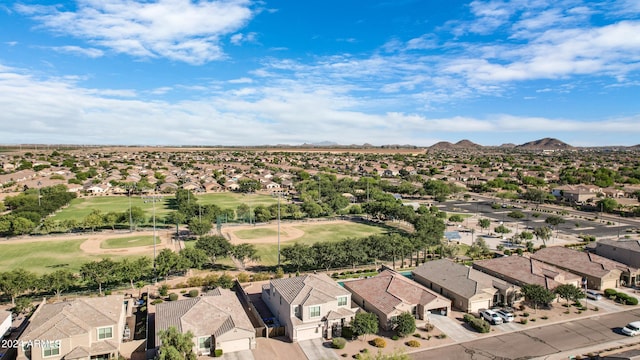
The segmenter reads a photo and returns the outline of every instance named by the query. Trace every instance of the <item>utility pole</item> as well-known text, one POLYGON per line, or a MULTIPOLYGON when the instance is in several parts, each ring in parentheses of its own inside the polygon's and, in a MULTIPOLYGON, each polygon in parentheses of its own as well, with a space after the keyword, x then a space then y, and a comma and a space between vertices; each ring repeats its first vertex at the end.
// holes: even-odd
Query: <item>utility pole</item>
POLYGON ((278 240, 278 265, 279 267, 281 263, 280 256, 280 201, 281 195, 282 194, 278 193, 278 215, 277 220, 278 240))
POLYGON ((153 237, 154 253, 153 257, 154 277, 154 283, 157 284, 157 280, 156 259, 156 214, 155 209, 156 195, 152 196, 153 210, 153 237))
POLYGON ((38 204, 40 208, 41 206, 41 201, 40 192, 41 182, 39 181, 37 182, 38 190, 38 204))

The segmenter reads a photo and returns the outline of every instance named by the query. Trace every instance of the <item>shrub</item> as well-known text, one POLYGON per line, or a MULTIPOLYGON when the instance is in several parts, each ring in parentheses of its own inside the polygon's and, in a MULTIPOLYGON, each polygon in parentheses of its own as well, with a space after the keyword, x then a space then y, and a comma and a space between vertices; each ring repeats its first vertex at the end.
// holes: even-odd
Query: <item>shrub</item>
POLYGON ((463 320, 471 326, 472 328, 481 333, 488 333, 490 330, 490 324, 486 321, 484 319, 478 318, 470 314, 466 314, 463 316, 463 320))
POLYGON ((179 289, 188 287, 187 283, 181 282, 176 284, 172 287, 175 289, 179 289))
POLYGON ((167 296, 169 288, 168 285, 164 284, 159 288, 159 295, 163 297, 166 296, 167 296))
POLYGON ((542 320, 546 320, 549 318, 546 316, 542 316, 541 318, 542 320))
POLYGON ((528 320, 526 318, 522 318, 521 320, 520 318, 520 323, 524 325, 525 324, 527 324, 528 320))
POLYGON ((392 340, 397 341, 399 338, 399 336, 397 335, 393 335, 392 338, 392 340))
POLYGON ((420 342, 416 340, 410 340, 406 342, 406 345, 410 347, 414 347, 416 348, 421 346, 420 342))
POLYGON ((372 345, 378 348, 382 348, 386 347, 386 342, 384 339, 377 337, 372 340, 372 345))
POLYGON ((193 298, 198 297, 199 293, 200 292, 196 289, 193 289, 189 291, 189 294, 188 292, 190 298, 193 298))
POLYGON ((223 350, 221 349, 215 349, 214 352, 214 357, 221 357, 223 354, 223 350))
POLYGON ((110 290, 105 290, 104 294, 106 295, 104 296, 108 296, 112 294, 112 291, 110 290))
POLYGON ((163 302, 163 300, 161 299, 156 299, 151 302, 152 305, 156 305, 163 302))
POLYGON ((615 301, 620 303, 625 304, 627 300, 630 297, 625 293, 620 292, 615 295, 615 301))
POLYGON ((178 300, 179 295, 175 293, 171 293, 170 295, 169 293, 169 301, 174 301, 178 300))
POLYGON ((429 332, 433 330, 434 329, 434 325, 430 323, 426 324, 425 323, 424 329, 425 331, 429 332))
POLYGON ((187 283, 188 287, 200 287, 204 285, 205 285, 205 279, 201 277, 197 276, 195 276, 187 279, 187 283))
POLYGON ((421 335, 418 333, 414 333, 413 336, 419 338, 421 338, 421 335))
POLYGON ((241 283, 245 283, 250 281, 250 276, 248 273, 242 272, 237 275, 237 280, 241 283))
POLYGON ((529 317, 530 314, 527 312, 525 312, 521 315, 524 317, 529 317))
POLYGON ((604 290, 604 295, 609 298, 614 297, 615 297, 617 293, 618 292, 614 289, 609 288, 604 290))
POLYGON ((179 291, 181 292, 179 293, 184 294, 188 292, 186 291, 188 290, 184 289, 179 291))
MULTIPOLYGON (((260 281, 269 280, 271 277, 269 273, 263 272, 260 272, 253 274, 253 281, 260 281)), ((282 273, 282 276, 284 276, 284 273, 282 273)), ((276 277, 277 279, 277 275, 276 273, 276 277)))
POLYGON ((634 297, 630 296, 629 296, 626 303, 628 305, 638 305, 638 299, 634 297))
POLYGON ((341 337, 337 337, 332 339, 332 347, 336 349, 344 349, 344 348, 346 345, 346 339, 341 337))
POLYGON ((343 338, 351 340, 354 339, 354 335, 353 331, 351 327, 347 326, 342 328, 342 336, 343 338))

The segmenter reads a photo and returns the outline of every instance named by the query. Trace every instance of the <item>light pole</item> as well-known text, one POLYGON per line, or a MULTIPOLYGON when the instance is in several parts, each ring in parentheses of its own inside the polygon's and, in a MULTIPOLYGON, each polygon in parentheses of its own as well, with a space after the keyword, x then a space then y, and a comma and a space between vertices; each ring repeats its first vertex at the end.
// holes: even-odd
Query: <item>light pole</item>
POLYGON ((38 203, 39 207, 41 207, 41 203, 40 192, 41 182, 39 181, 37 182, 38 190, 38 203))
POLYGON ((278 245, 278 266, 280 266, 280 201, 281 195, 282 194, 278 193, 278 214, 277 223, 278 227, 277 229, 278 233, 278 237, 277 241, 278 245))
POLYGON ((153 206, 153 257, 154 279, 154 283, 157 284, 157 280, 156 261, 156 220, 155 203, 157 198, 154 194, 151 198, 153 206))
POLYGON ((128 187, 129 201, 129 214, 130 228, 130 232, 133 232, 132 213, 131 194, 133 187, 131 186, 128 187))

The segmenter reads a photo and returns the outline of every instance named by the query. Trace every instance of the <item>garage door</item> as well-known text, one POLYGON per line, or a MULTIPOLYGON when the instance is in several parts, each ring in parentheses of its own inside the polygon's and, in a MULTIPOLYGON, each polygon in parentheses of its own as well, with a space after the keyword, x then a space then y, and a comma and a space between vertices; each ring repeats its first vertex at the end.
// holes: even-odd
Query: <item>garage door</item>
POLYGON ((296 329, 297 334, 296 339, 298 341, 320 338, 322 335, 321 330, 323 330, 319 327, 314 327, 312 328, 300 329, 296 329))
POLYGON ((477 313, 479 309, 487 309, 491 307, 490 304, 490 300, 487 299, 487 300, 472 302, 470 305, 470 310, 469 312, 477 313))
POLYGON ((242 339, 232 340, 220 342, 220 347, 223 351, 223 353, 227 353, 239 351, 244 350, 250 350, 250 339, 246 338, 242 339))

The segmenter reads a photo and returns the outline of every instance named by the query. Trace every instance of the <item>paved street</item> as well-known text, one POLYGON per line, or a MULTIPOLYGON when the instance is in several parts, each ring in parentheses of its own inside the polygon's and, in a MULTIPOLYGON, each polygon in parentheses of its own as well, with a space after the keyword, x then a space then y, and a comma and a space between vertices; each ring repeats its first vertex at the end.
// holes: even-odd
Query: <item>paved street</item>
POLYGON ((640 308, 625 311, 593 316, 588 318, 533 328, 520 331, 487 337, 480 339, 411 354, 412 359, 438 359, 442 358, 458 360, 471 359, 475 360, 490 359, 515 359, 536 358, 555 359, 566 358, 566 354, 580 355, 609 348, 613 344, 638 342, 638 339, 629 338, 619 332, 621 327, 630 322, 640 320, 640 308))

